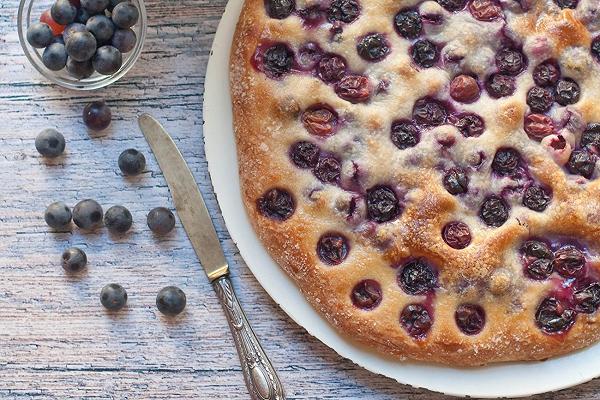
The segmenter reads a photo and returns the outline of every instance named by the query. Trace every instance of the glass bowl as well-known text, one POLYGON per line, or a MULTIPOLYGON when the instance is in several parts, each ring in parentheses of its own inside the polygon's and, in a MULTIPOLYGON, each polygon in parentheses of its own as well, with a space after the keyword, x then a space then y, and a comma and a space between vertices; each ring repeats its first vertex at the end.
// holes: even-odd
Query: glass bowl
POLYGON ((33 66, 45 77, 54 83, 63 87, 75 90, 93 90, 105 87, 115 82, 124 76, 133 66, 141 54, 146 35, 147 21, 147 14, 143 0, 128 0, 138 7, 139 13, 139 19, 137 24, 131 28, 135 33, 137 37, 137 41, 134 49, 127 53, 123 54, 123 62, 121 67, 118 71, 111 75, 102 75, 96 72, 91 77, 83 79, 77 79, 69 75, 66 69, 59 71, 53 71, 45 67, 42 61, 42 54, 44 49, 36 49, 29 44, 26 38, 27 34, 27 30, 31 24, 38 22, 43 12, 50 9, 55 0, 21 0, 18 11, 18 32, 20 42, 26 56, 33 66))

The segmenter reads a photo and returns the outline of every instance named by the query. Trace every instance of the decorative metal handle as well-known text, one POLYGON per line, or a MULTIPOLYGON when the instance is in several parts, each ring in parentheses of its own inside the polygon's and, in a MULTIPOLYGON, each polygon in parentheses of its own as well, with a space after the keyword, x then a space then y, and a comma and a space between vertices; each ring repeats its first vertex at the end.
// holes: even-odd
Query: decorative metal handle
POLYGON ((231 330, 241 363, 245 381, 252 400, 286 400, 282 385, 276 372, 270 361, 262 348, 245 315, 238 300, 231 282, 227 275, 214 281, 213 286, 223 306, 231 330))

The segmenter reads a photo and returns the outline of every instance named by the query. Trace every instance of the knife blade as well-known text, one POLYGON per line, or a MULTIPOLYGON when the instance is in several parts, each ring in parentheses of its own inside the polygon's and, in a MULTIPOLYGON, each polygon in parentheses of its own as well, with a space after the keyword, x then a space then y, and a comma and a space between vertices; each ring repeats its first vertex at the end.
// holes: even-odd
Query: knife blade
POLYGON ((139 125, 157 160, 169 187, 179 217, 208 278, 211 282, 225 275, 230 271, 207 208, 196 182, 185 160, 172 139, 159 122, 148 114, 143 114, 138 119, 139 125))

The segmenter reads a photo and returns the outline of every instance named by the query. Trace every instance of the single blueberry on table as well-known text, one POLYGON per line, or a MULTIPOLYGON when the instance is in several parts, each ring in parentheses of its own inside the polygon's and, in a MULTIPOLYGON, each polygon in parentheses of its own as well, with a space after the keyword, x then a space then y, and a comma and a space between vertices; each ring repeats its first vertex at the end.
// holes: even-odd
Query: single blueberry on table
POLYGON ((146 166, 146 161, 145 157, 142 153, 135 149, 127 149, 121 153, 118 159, 118 165, 123 174, 129 176, 138 175, 143 172, 146 166))
POLYGON ((58 201, 50 204, 46 209, 44 214, 44 218, 47 225, 54 229, 61 229, 66 227, 71 223, 72 217, 72 213, 69 207, 63 202, 58 201))
POLYGON ((556 100, 559 104, 564 106, 574 104, 578 102, 580 97, 580 87, 576 82, 571 79, 562 79, 557 83, 555 91, 555 96, 556 100))
POLYGON ((62 34, 62 37, 65 43, 66 43, 71 36, 76 32, 82 32, 87 31, 87 29, 85 25, 77 22, 75 22, 66 26, 62 34))
POLYGON ((76 272, 82 270, 86 266, 87 262, 87 258, 86 253, 82 250, 76 247, 71 247, 63 252, 62 257, 62 265, 65 270, 69 272, 76 272))
POLYGON ((127 2, 122 2, 116 5, 113 10, 111 16, 113 21, 115 25, 122 29, 130 28, 135 25, 138 21, 139 17, 139 11, 133 3, 126 1, 127 2))
POLYGON ((86 126, 90 129, 96 131, 100 131, 106 129, 110 125, 112 118, 112 114, 109 106, 103 101, 95 101, 90 103, 89 103, 84 107, 83 114, 83 120, 86 126))
POLYGON ((532 185, 525 190, 523 198, 523 205, 532 210, 539 212, 543 212, 547 208, 551 201, 551 197, 550 193, 542 187, 538 185, 532 185))
POLYGON ((439 53, 436 45, 432 41, 421 39, 413 44, 411 52, 412 58, 415 63, 419 66, 425 68, 429 68, 435 65, 439 58, 439 53))
POLYGON ((285 189, 275 188, 269 190, 257 200, 257 206, 259 213, 266 217, 280 221, 284 221, 290 218, 293 214, 295 210, 295 202, 291 193, 285 189))
POLYGON ((422 22, 420 14, 416 11, 410 10, 402 10, 394 17, 394 24, 397 31, 401 36, 407 39, 413 39, 417 38, 420 34, 422 30, 422 22))
POLYGON ((73 222, 80 228, 86 230, 92 230, 101 226, 103 218, 103 209, 97 202, 91 199, 87 199, 78 203, 73 210, 73 222))
POLYGON ((187 302, 185 293, 180 288, 173 286, 169 286, 160 290, 156 298, 156 305, 159 311, 163 314, 169 316, 174 316, 180 314, 185 308, 187 302))
POLYGON ((91 59, 96 52, 97 44, 95 37, 91 33, 87 31, 81 31, 70 33, 69 39, 65 42, 67 54, 76 61, 82 62, 91 59))
POLYGON ((360 57, 365 60, 374 62, 379 61, 383 59, 389 54, 390 50, 390 46, 388 42, 382 34, 377 33, 373 33, 365 36, 360 39, 357 45, 357 51, 360 57))
POLYGON ((474 335, 480 333, 486 322, 485 312, 481 306, 474 304, 460 304, 455 312, 455 321, 459 329, 466 335, 474 335))
POLYGON ((96 53, 93 58, 92 61, 95 70, 99 73, 103 75, 111 75, 117 72, 121 68, 122 64, 122 56, 121 52, 114 47, 109 45, 105 45, 97 49, 96 53))
POLYGON ((102 288, 100 295, 100 300, 102 305, 107 309, 113 311, 120 310, 126 305, 128 297, 126 291, 122 286, 118 284, 113 283, 107 285, 102 288))
POLYGON ((81 0, 80 3, 82 8, 83 8, 92 15, 100 13, 107 9, 108 6, 110 2, 110 0, 81 0))
POLYGON ((291 15, 295 8, 295 0, 265 0, 265 6, 267 14, 272 18, 277 19, 284 19, 291 15))
POLYGON ((27 31, 27 40, 30 45, 35 48, 44 48, 51 44, 54 37, 52 30, 48 24, 40 22, 30 25, 27 31))
POLYGON ((67 25, 75 21, 76 16, 77 12, 77 8, 68 0, 56 0, 51 9, 51 15, 54 21, 61 25, 67 25))
POLYGON ((420 140, 420 136, 418 128, 410 121, 405 120, 403 121, 397 121, 392 124, 391 131, 391 141, 398 149, 403 150, 412 147, 416 146, 420 140))
POLYGON ((397 281, 399 285, 407 294, 414 295, 422 295, 427 293, 437 287, 437 275, 424 259, 416 259, 408 262, 402 267, 397 277, 397 281))
POLYGON ((42 61, 45 66, 50 70, 55 71, 59 71, 63 69, 66 65, 68 56, 64 45, 59 43, 53 43, 46 48, 43 53, 42 57, 42 61))
POLYGON ((133 220, 131 212, 126 208, 122 206, 117 205, 109 208, 106 212, 104 216, 104 223, 108 230, 113 233, 120 234, 126 233, 132 226, 133 220))
POLYGON ((327 13, 327 17, 330 22, 341 21, 339 22, 350 23, 357 19, 360 13, 360 7, 359 3, 355 0, 334 0, 330 5, 327 13))
POLYGON ((35 146, 37 150, 42 156, 50 158, 54 158, 60 156, 64 152, 66 145, 64 137, 62 134, 54 129, 45 129, 36 136, 35 142, 35 146))
POLYGON ((317 248, 316 250, 319 257, 323 262, 329 265, 339 265, 347 258, 349 251, 349 246, 347 240, 343 235, 336 233, 327 233, 320 238, 317 244, 317 248))
POLYGON ((93 75, 94 71, 93 66, 91 60, 80 62, 73 59, 69 57, 67 60, 66 67, 67 72, 73 77, 77 79, 85 79, 93 75))
POLYGON ((423 306, 419 304, 409 304, 402 310, 400 317, 400 323, 410 336, 417 338, 423 338, 429 331, 433 323, 432 317, 427 309, 423 306))
POLYGON ((553 334, 562 333, 568 330, 574 323, 576 315, 575 311, 567 307, 557 299, 553 297, 548 297, 543 300, 538 307, 535 314, 535 321, 537 326, 544 332, 548 334, 553 334))
POLYGON ((137 41, 136 35, 134 31, 130 29, 117 29, 111 39, 111 45, 122 53, 127 53, 134 49, 137 41))
POLYGON ((86 25, 87 30, 91 32, 95 37, 98 43, 101 44, 108 43, 113 36, 115 32, 115 26, 111 19, 105 16, 106 15, 95 15, 89 18, 86 25))
POLYGON ((386 186, 377 186, 368 190, 366 195, 367 211, 367 215, 369 219, 378 223, 382 223, 390 221, 398 217, 402 210, 402 208, 399 203, 397 196, 391 188, 386 186))
POLYGON ((370 279, 366 279, 356 284, 351 293, 351 299, 354 305, 359 308, 365 310, 371 310, 377 307, 381 302, 383 296, 381 286, 377 281, 370 279))
POLYGON ((485 200, 482 204, 479 213, 480 218, 482 219, 485 224, 491 227, 499 227, 503 225, 508 219, 509 215, 509 207, 503 199, 495 195, 492 195, 485 200))
POLYGON ((172 231, 175 226, 175 217, 173 213, 168 209, 164 207, 158 207, 153 209, 148 213, 147 218, 147 224, 150 230, 155 233, 161 235, 165 235, 172 231))

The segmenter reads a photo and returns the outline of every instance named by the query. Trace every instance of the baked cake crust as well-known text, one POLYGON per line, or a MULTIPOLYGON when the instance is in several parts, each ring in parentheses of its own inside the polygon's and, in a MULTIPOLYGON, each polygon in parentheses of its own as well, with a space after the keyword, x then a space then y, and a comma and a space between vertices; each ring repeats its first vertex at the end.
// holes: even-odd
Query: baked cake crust
POLYGON ((593 50, 595 37, 600 34, 600 6, 593 0, 573 2, 577 6, 561 8, 569 1, 523 0, 490 2, 501 11, 499 18, 472 13, 489 0, 465 0, 459 10, 447 9, 462 0, 435 1, 360 0, 358 15, 350 23, 331 14, 331 7, 349 2, 246 0, 232 45, 230 72, 235 134, 243 199, 251 223, 272 257, 296 283, 313 307, 344 335, 394 358, 470 366, 503 361, 541 360, 587 346, 600 339, 598 312, 600 291, 594 285, 600 275, 596 243, 600 241, 600 181, 595 167, 596 146, 592 123, 600 122, 600 65, 593 50), (561 79, 567 78, 579 84, 579 93, 558 93, 556 86, 548 90, 555 97, 550 108, 532 112, 545 106, 530 100, 534 69, 545 62, 557 64, 561 79), (348 94, 299 56, 339 55, 346 62, 345 76, 355 74, 368 78, 348 94), (422 17, 422 27, 416 36, 407 38, 395 26, 395 17, 402 10, 415 11, 422 17), (367 34, 379 33, 387 48, 365 61, 356 44, 367 34), (437 45, 439 59, 429 66, 414 57, 415 41, 425 38, 437 45), (492 75, 503 71, 515 81, 514 93, 498 97, 489 86, 492 75), (474 135, 463 132, 456 118, 472 113, 480 116, 486 128, 474 135), (406 122, 415 128, 417 138, 407 144, 391 140, 393 126, 406 122), (520 53, 523 66, 517 72, 497 57, 507 47, 520 53), (317 154, 308 150, 293 162, 291 149, 299 141, 317 145, 317 154), (548 246, 551 255, 538 257, 525 243, 535 239, 548 246), (316 109, 329 110, 325 123, 311 125, 307 113, 316 109), (479 89, 464 96, 465 82, 454 81, 460 75, 475 77, 479 89), (271 59, 266 55, 276 45, 282 45, 294 59, 271 59), (418 111, 419 100, 440 105, 448 113, 435 123, 436 111, 426 106, 418 111), (443 180, 453 171, 464 171, 451 190, 443 180), (317 159, 332 158, 339 163, 315 172, 317 159), (416 321, 402 312, 410 304, 421 305, 409 315, 425 317, 416 321), (541 195, 524 200, 531 187, 541 188, 541 195), (530 122, 542 122, 542 129, 524 128, 530 122), (545 272, 530 266, 537 260, 545 272))

